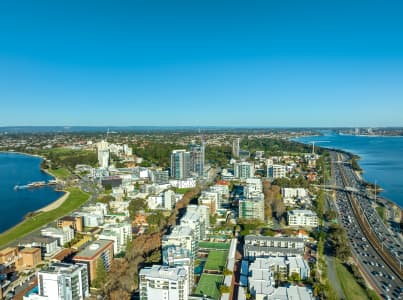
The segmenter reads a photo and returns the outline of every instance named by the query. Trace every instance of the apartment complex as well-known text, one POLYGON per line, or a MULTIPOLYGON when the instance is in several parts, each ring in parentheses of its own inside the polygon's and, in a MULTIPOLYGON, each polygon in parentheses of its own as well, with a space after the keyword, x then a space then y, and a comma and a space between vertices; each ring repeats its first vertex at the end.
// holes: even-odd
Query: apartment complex
POLYGON ((318 217, 316 213, 310 210, 292 210, 287 212, 288 216, 288 224, 291 226, 312 227, 317 227, 318 225, 318 217))
POLYGON ((173 300, 187 300, 189 292, 188 278, 186 269, 182 267, 174 267, 155 265, 149 268, 144 268, 139 271, 140 283, 139 287, 140 291, 140 300, 150 300, 154 299, 173 300))
POLYGON ((88 268, 89 280, 92 284, 96 277, 96 271, 98 259, 101 259, 106 270, 109 271, 110 267, 113 257, 113 241, 105 240, 97 240, 89 245, 84 249, 74 256, 73 261, 77 263, 81 263, 87 265, 88 268))

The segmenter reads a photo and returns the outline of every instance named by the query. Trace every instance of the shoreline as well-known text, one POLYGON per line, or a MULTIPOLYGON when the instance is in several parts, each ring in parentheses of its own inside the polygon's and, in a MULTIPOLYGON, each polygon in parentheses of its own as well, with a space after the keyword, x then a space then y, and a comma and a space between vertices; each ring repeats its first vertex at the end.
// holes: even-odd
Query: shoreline
MULTIPOLYGON (((53 201, 46 205, 34 211, 30 212, 26 214, 33 213, 35 214, 47 212, 55 209, 59 207, 63 204, 70 194, 71 193, 65 190, 61 190, 59 191, 64 193, 62 195, 53 201)), ((25 152, 11 151, 0 151, 0 153, 15 154, 40 158, 43 160, 47 159, 46 158, 40 155, 24 153, 25 152)), ((25 215, 21 221, 14 225, 1 232, 0 231, 0 235, 2 235, 13 229, 21 224, 27 220, 25 215)), ((61 180, 49 172, 45 169, 42 169, 39 164, 39 167, 40 171, 45 173, 54 179, 61 180)))
MULTIPOLYGON (((374 184, 364 179, 363 175, 365 171, 361 166, 358 161, 362 158, 357 154, 353 154, 355 153, 339 148, 333 148, 321 146, 317 146, 325 149, 335 151, 349 155, 351 157, 355 157, 357 158, 357 162, 362 170, 360 172, 354 171, 354 172, 360 180, 361 180, 362 184, 369 185, 374 185, 374 184)), ((401 212, 403 209, 399 204, 390 199, 386 198, 379 194, 384 190, 382 186, 378 185, 381 190, 381 192, 376 194, 382 199, 386 201, 391 206, 399 208, 401 212)), ((306 143, 299 141, 292 140, 295 142, 301 143, 302 144, 307 145, 310 143, 306 143)), ((403 136, 389 136, 392 137, 398 137, 403 138, 403 136)), ((385 137, 383 136, 368 136, 371 137, 385 137)), ((355 135, 351 135, 349 136, 353 136, 355 135)))
POLYGON ((39 209, 34 212, 35 213, 47 212, 55 209, 59 207, 63 204, 70 194, 70 192, 66 191, 63 190, 64 194, 54 201, 47 205, 39 209))

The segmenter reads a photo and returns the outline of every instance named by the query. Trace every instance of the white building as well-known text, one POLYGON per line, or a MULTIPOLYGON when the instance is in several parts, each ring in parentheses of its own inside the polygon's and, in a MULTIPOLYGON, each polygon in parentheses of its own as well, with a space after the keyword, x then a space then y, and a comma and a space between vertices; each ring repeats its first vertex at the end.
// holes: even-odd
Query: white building
POLYGON ((209 189, 210 192, 214 192, 218 193, 218 198, 217 209, 223 208, 223 204, 228 203, 229 199, 229 186, 224 184, 218 184, 211 186, 209 189))
POLYGON ((99 166, 102 168, 108 168, 109 164, 109 146, 108 142, 104 141, 100 141, 102 142, 97 143, 97 149, 99 166))
POLYGON ((264 195, 261 193, 252 198, 246 198, 239 200, 239 218, 244 219, 252 219, 264 221, 265 218, 264 213, 264 195))
POLYGON ((304 188, 282 188, 281 192, 283 199, 284 204, 287 205, 295 205, 297 200, 301 201, 305 201, 308 196, 308 190, 304 188))
POLYGON ((96 227, 100 226, 104 224, 104 217, 107 213, 107 209, 108 207, 106 203, 96 203, 95 205, 91 205, 85 207, 80 211, 75 214, 82 216, 83 218, 83 223, 85 227, 96 227))
POLYGON ((268 258, 257 258, 254 262, 249 265, 248 272, 248 286, 253 299, 260 300, 311 300, 313 299, 312 292, 309 288, 289 285, 290 286, 275 288, 275 279, 273 269, 268 258))
POLYGON ((62 228, 57 228, 49 227, 41 230, 41 235, 47 237, 52 237, 58 239, 58 244, 59 246, 63 246, 67 243, 74 239, 74 229, 68 226, 66 226, 62 228))
POLYGON ((199 198, 198 199, 198 204, 208 206, 210 210, 210 214, 213 215, 216 213, 217 208, 221 207, 220 206, 221 198, 219 192, 203 191, 202 192, 199 198))
POLYGON ((113 224, 109 224, 105 226, 103 231, 102 232, 99 236, 100 241, 101 240, 110 240, 114 241, 114 253, 116 254, 120 253, 125 250, 125 249, 127 242, 132 240, 132 228, 130 223, 128 222, 121 222, 123 223, 113 224))
POLYGON ((172 267, 182 267, 186 269, 188 278, 189 291, 192 291, 194 283, 194 267, 193 258, 188 250, 180 247, 173 246, 169 246, 163 250, 162 254, 163 264, 172 267))
POLYGON ((172 190, 168 190, 163 193, 163 205, 164 209, 170 210, 175 206, 176 200, 175 194, 172 190))
POLYGON ((178 188, 191 188, 196 187, 197 182, 196 181, 194 178, 187 178, 189 179, 177 180, 169 180, 169 184, 173 187, 178 188))
POLYGON ((210 219, 209 207, 202 205, 188 205, 186 212, 181 219, 180 224, 187 227, 191 228, 194 232, 194 236, 197 242, 198 241, 205 239, 208 229, 210 225, 210 219))
POLYGON ((273 256, 290 256, 303 255, 305 248, 305 243, 303 238, 295 237, 274 237, 266 236, 250 235, 245 236, 244 249, 244 258, 250 260, 254 260, 255 258, 273 256))
POLYGON ((278 178, 282 178, 286 177, 286 167, 283 165, 269 165, 267 168, 267 177, 271 180, 277 179, 278 178))
POLYGON ((54 263, 48 267, 38 272, 37 276, 38 278, 38 288, 39 290, 37 295, 33 294, 34 295, 23 298, 27 300, 39 299, 60 300, 81 300, 89 296, 88 272, 86 264, 78 264, 54 263), (36 296, 40 297, 35 298, 36 296))
POLYGON ((174 227, 171 233, 163 236, 162 239, 162 250, 169 246, 177 246, 186 249, 190 252, 192 257, 194 257, 198 248, 198 242, 195 238, 194 230, 189 227, 180 225, 174 227))
POLYGON ((310 210, 292 210, 287 212, 288 216, 288 224, 291 226, 314 227, 318 227, 318 218, 316 213, 310 210))
POLYGON ((254 175, 254 165, 251 163, 243 161, 244 162, 239 162, 234 164, 234 177, 239 179, 243 179, 252 178, 254 175))
POLYGON ((140 283, 139 287, 140 291, 140 300, 144 299, 179 300, 187 300, 189 292, 188 276, 185 268, 181 267, 174 267, 155 265, 150 268, 145 268, 141 269, 139 275, 140 279, 140 283))
POLYGON ((171 154, 171 177, 177 180, 179 180, 186 179, 190 177, 191 165, 191 153, 183 149, 180 150, 173 150, 171 154))

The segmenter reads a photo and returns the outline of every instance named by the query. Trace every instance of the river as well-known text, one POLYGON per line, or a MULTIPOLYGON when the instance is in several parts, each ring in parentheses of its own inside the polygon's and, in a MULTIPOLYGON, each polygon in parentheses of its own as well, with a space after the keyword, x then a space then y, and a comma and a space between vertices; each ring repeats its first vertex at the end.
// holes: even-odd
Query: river
POLYGON ((364 172, 363 177, 366 181, 374 183, 376 181, 377 185, 381 186, 384 190, 380 195, 403 207, 403 137, 360 136, 344 135, 339 135, 333 132, 324 132, 323 136, 314 136, 298 138, 293 140, 305 143, 310 143, 315 142, 316 145, 324 147, 342 149, 361 156, 359 163, 364 172))
POLYGON ((35 211, 43 207, 56 200, 64 194, 63 192, 55 191, 54 187, 45 187, 30 189, 13 190, 15 185, 23 185, 35 181, 46 181, 54 178, 53 177, 41 171, 40 168, 41 158, 37 157, 14 153, 8 153, 0 152, 0 199, 1 203, 0 208, 0 233, 6 230, 22 221, 25 215, 29 212, 35 211))

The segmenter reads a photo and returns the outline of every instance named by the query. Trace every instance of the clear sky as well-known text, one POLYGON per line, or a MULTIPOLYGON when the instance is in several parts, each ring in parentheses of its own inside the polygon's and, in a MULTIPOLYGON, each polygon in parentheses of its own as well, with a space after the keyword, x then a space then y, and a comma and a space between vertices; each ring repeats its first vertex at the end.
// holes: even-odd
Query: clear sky
POLYGON ((144 125, 299 126, 403 126, 403 1, 308 0, 216 1, 101 1, 20 1, 0 1, 0 126, 13 125, 144 125))

